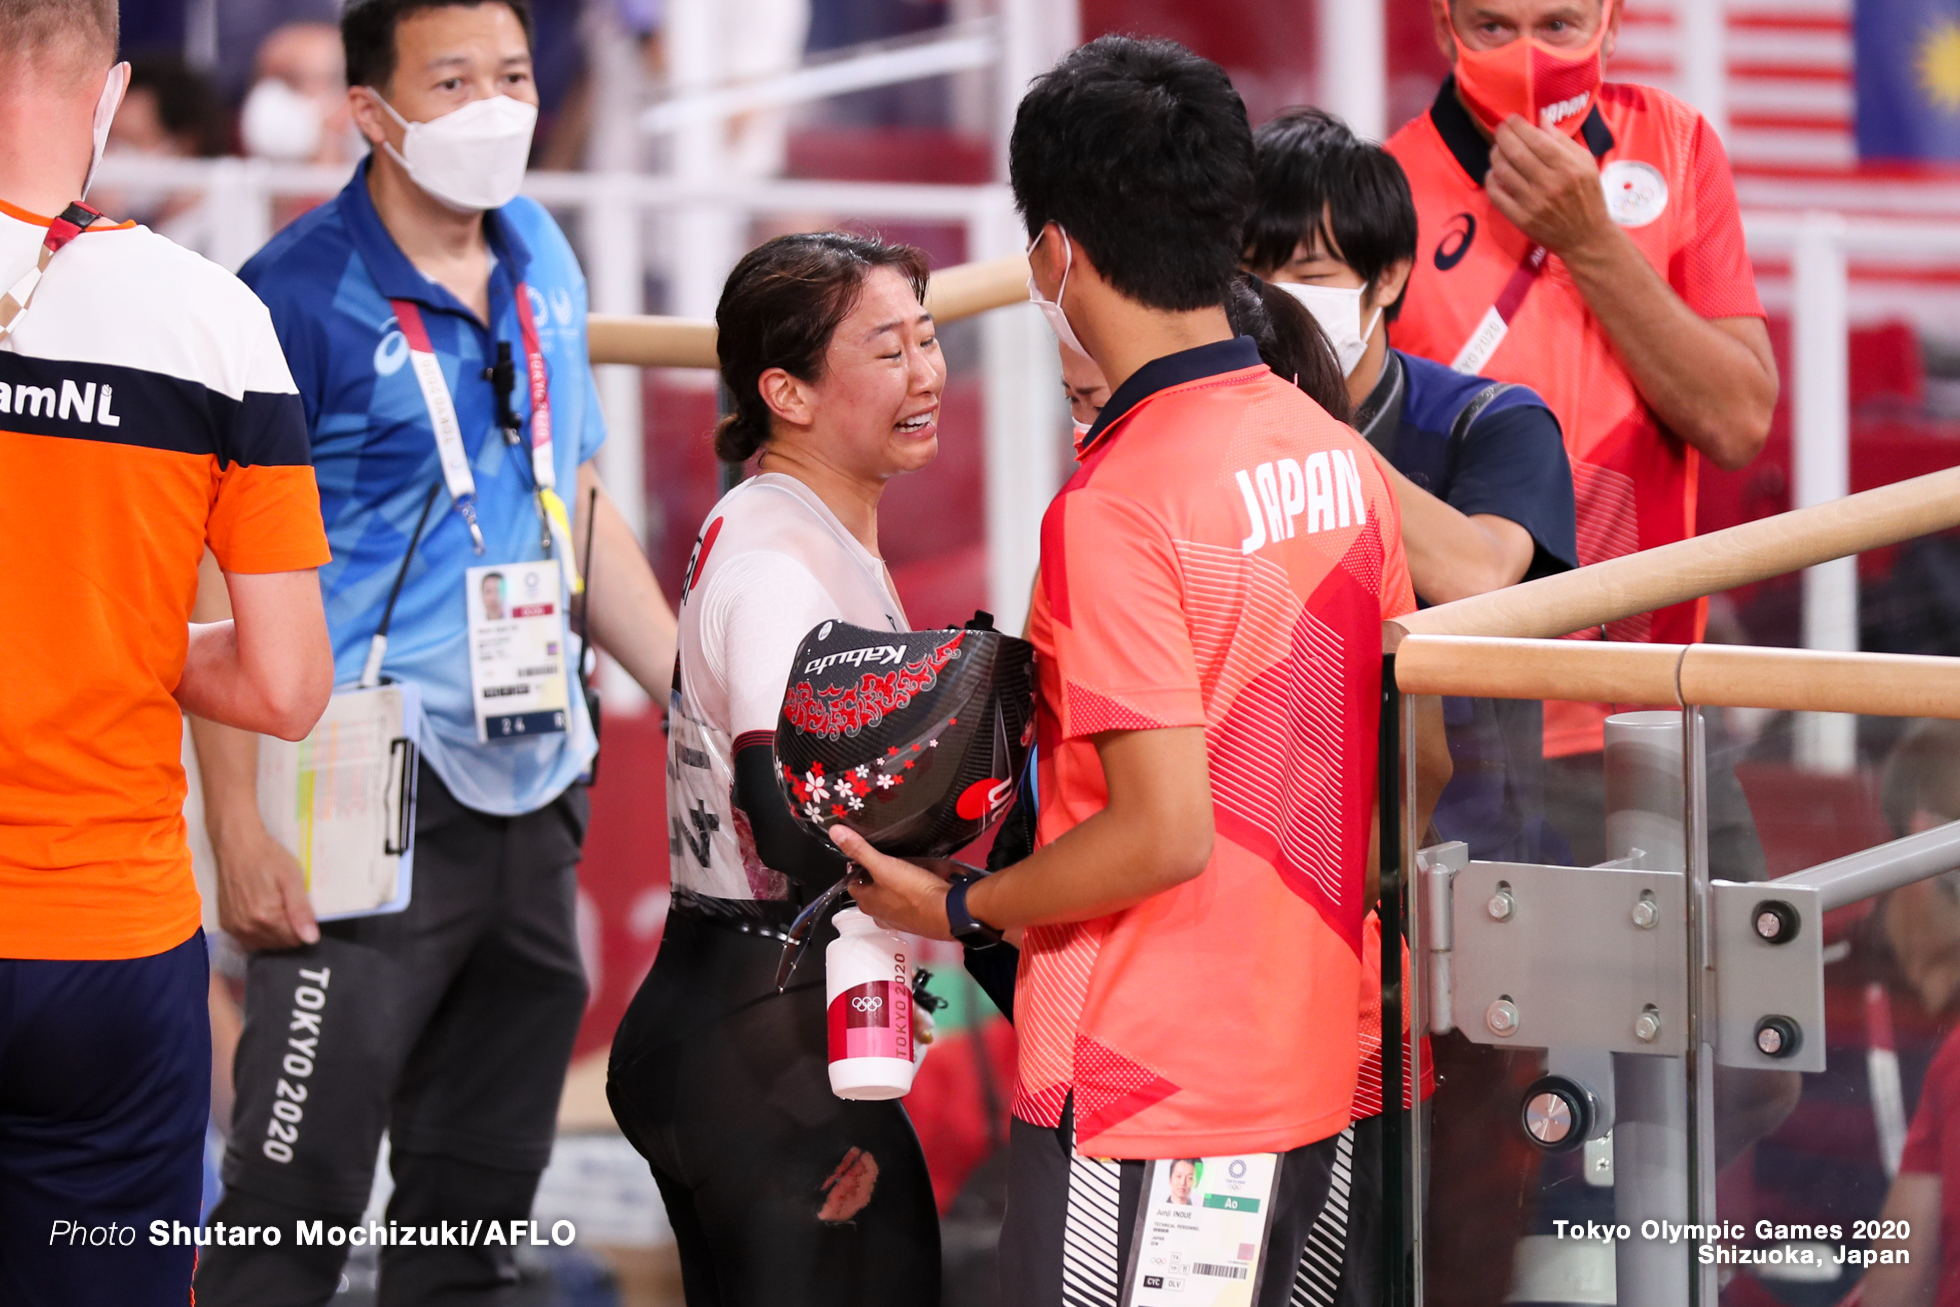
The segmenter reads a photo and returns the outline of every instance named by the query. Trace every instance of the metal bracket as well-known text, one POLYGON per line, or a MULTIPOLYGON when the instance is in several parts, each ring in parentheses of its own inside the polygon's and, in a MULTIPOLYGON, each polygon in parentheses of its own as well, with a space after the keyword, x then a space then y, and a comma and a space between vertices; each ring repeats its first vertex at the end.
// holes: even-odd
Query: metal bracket
POLYGON ((1823 973, 1824 907, 1820 888, 1785 880, 1759 883, 1712 882, 1711 891, 1715 1007, 1713 1027, 1717 1063, 1727 1066, 1812 1072, 1826 1070, 1823 973))
MULTIPOLYGON (((1686 881, 1683 874, 1629 868, 1627 859, 1590 868, 1470 861, 1466 844, 1452 841, 1421 850, 1415 855, 1429 1032, 1440 1034, 1458 1027, 1475 1043, 1680 1056, 1687 1041, 1686 881)), ((1786 879, 1775 883, 1712 883, 1713 1035, 1717 1062, 1728 1066, 1820 1072, 1825 1068, 1822 890, 1786 879)))
POLYGON ((1449 922, 1447 934, 1432 923, 1430 975, 1433 1014, 1457 1013, 1466 1038, 1482 1044, 1601 1049, 1624 1053, 1682 1056, 1688 1044, 1687 878, 1680 872, 1469 861, 1450 875, 1423 875, 1431 923, 1449 922))

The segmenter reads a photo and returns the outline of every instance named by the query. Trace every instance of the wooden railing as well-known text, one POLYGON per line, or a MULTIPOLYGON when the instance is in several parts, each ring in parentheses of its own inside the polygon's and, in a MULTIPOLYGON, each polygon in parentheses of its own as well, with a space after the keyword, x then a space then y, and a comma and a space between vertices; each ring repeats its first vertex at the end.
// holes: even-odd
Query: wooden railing
POLYGON ((1561 636, 1960 525, 1960 468, 1951 468, 1807 508, 1784 513, 1534 581, 1423 610, 1391 623, 1390 644, 1403 634, 1544 637, 1561 636))
POLYGON ((1698 644, 1685 646, 1554 639, 1643 613, 1960 525, 1960 468, 1953 468, 1460 601, 1429 608, 1385 624, 1383 649, 1396 655, 1396 681, 1404 693, 1785 709, 1798 711, 1960 718, 1960 659, 1698 644))
POLYGON ((1621 704, 1725 706, 1895 716, 1960 717, 1960 659, 1708 644, 1613 643, 1443 635, 1408 635, 1396 648, 1395 673, 1398 689, 1410 694, 1616 702, 1621 704))

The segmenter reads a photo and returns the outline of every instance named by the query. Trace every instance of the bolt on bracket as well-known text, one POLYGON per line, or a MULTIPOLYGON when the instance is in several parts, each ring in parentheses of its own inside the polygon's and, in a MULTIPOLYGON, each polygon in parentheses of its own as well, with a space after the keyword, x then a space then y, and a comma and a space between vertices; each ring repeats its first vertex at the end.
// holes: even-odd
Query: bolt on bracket
POLYGON ((1817 1072, 1825 1070, 1824 988, 1823 983, 1824 910, 1820 888, 1785 881, 1752 883, 1716 881, 1711 884, 1711 952, 1714 968, 1712 1030, 1718 1064, 1739 1067, 1817 1072))

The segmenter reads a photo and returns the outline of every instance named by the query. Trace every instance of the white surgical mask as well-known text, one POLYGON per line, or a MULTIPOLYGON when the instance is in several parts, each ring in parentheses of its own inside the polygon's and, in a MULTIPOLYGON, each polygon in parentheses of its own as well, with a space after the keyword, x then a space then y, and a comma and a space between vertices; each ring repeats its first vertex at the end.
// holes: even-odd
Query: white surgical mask
POLYGON ((1352 375, 1366 351, 1382 312, 1379 305, 1365 327, 1361 325, 1360 304, 1363 289, 1288 283, 1276 283, 1307 308, 1322 329, 1335 353, 1344 377, 1352 375))
POLYGON ((537 107, 506 96, 477 100, 429 122, 407 122, 377 92, 376 99, 406 129, 401 151, 384 141, 383 146, 421 189, 448 207, 467 213, 499 208, 513 200, 522 186, 537 116, 537 107))
POLYGON ((299 161, 312 158, 321 146, 324 127, 320 106, 315 99, 296 90, 280 77, 265 77, 254 85, 243 103, 240 122, 241 135, 248 154, 269 159, 299 161))
POLYGON ((1072 419, 1075 444, 1079 447, 1088 435, 1093 424, 1072 419))
POLYGON ((108 72, 92 119, 92 152, 91 163, 85 178, 80 199, 85 199, 105 151, 112 123, 128 86, 132 66, 126 61, 114 65, 108 72))
MULTIPOLYGON (((1065 253, 1065 268, 1055 301, 1043 299, 1031 272, 1027 283, 1029 300, 1039 308, 1063 350, 1093 364, 1093 360, 1080 343, 1061 306, 1061 301, 1065 294, 1069 274, 1072 269, 1072 244, 1068 242, 1065 230, 1058 224, 1053 224, 1063 238, 1065 253)), ((1026 249, 1030 255, 1045 234, 1045 226, 1026 249)))

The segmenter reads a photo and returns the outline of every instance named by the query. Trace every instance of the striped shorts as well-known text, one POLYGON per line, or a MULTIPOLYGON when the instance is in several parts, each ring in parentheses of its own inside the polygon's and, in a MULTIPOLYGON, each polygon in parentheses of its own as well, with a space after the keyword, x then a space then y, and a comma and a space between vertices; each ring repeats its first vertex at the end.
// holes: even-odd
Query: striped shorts
MULTIPOLYGON (((1030 1307, 1120 1307, 1147 1166, 1144 1162, 1086 1158, 1074 1155, 1072 1108, 1053 1129, 1013 1120, 1011 1130, 1007 1210, 999 1248, 1002 1301, 1030 1307)), ((1381 1251, 1379 1211, 1380 1117, 1351 1125, 1340 1134, 1283 1154, 1275 1183, 1274 1207, 1255 1307, 1372 1307, 1379 1300, 1381 1251)))

